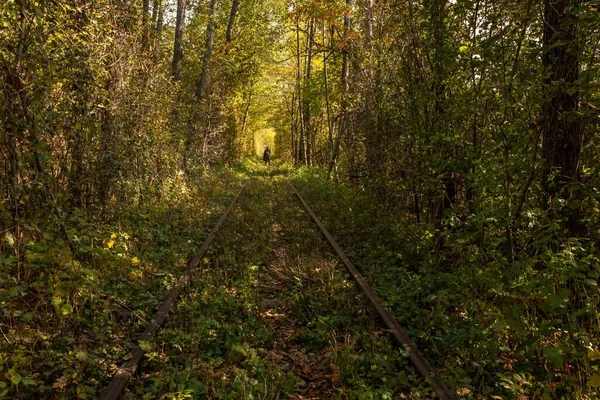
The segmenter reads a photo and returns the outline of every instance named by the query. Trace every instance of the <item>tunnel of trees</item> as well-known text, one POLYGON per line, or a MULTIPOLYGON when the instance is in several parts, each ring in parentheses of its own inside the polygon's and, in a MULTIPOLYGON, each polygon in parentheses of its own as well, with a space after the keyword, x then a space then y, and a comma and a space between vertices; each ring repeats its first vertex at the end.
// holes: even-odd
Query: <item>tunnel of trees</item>
MULTIPOLYGON (((99 257, 94 247, 112 248, 119 238, 110 236, 118 224, 132 223, 170 203, 187 210, 191 197, 214 195, 222 169, 235 168, 270 145, 274 159, 359 194, 376 212, 370 221, 390 228, 385 232, 354 224, 359 234, 414 256, 408 268, 430 301, 431 314, 455 307, 474 292, 469 323, 482 332, 493 332, 497 353, 468 373, 475 393, 496 378, 512 396, 590 398, 598 395, 600 361, 598 299, 600 224, 600 30, 599 3, 591 0, 195 0, 5 0, 0 8, 0 157, 2 164, 0 195, 0 325, 4 339, 0 351, 0 397, 21 398, 47 378, 46 390, 61 390, 62 372, 46 377, 28 373, 42 328, 58 330, 62 320, 77 325, 77 305, 86 305, 97 291, 85 288, 99 257), (485 374, 486 362, 510 366, 493 378, 485 374), (392 237, 407 241, 394 244, 384 237, 393 230, 405 232, 392 237), (537 360, 511 368, 517 358, 537 360), (493 304, 497 313, 491 316, 484 304, 493 304)), ((359 222, 355 214, 335 217, 359 222)), ((95 282, 109 292, 110 282, 95 282)), ((176 218, 163 211, 162 221, 176 218)))

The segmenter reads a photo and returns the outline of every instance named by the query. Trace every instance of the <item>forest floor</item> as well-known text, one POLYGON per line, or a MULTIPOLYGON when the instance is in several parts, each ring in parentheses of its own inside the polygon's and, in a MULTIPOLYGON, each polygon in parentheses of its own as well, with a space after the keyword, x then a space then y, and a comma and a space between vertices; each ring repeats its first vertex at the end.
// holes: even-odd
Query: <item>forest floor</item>
POLYGON ((405 357, 395 348, 362 295, 348 277, 317 228, 303 209, 283 176, 274 171, 252 178, 240 197, 235 211, 226 222, 192 283, 183 296, 176 314, 172 316, 153 347, 143 374, 131 386, 127 398, 172 398, 259 399, 392 398, 428 398, 429 390, 424 382, 419 382, 405 357))
POLYGON ((584 309, 573 314, 570 291, 549 292, 548 285, 573 267, 566 255, 562 263, 570 268, 539 272, 534 261, 508 269, 491 245, 484 252, 450 229, 443 248, 435 248, 435 229, 392 214, 355 189, 327 181, 321 171, 278 166, 267 169, 256 160, 247 160, 240 168, 216 169, 192 182, 180 182, 169 198, 156 204, 141 204, 95 220, 74 213, 65 221, 75 240, 75 254, 62 238, 55 222, 31 226, 32 238, 23 248, 23 262, 0 258, 0 303, 3 317, 0 321, 0 399, 97 399, 123 361, 131 357, 131 349, 139 345, 147 355, 140 372, 127 387, 126 399, 377 399, 428 398, 434 396, 427 384, 416 376, 405 355, 395 345, 286 182, 290 179, 450 388, 459 398, 526 399, 594 399, 600 386, 600 360, 595 321, 596 303, 578 301, 584 309), (153 343, 138 343, 138 337, 230 201, 246 185, 175 309, 153 343), (511 279, 497 279, 506 270, 511 279))

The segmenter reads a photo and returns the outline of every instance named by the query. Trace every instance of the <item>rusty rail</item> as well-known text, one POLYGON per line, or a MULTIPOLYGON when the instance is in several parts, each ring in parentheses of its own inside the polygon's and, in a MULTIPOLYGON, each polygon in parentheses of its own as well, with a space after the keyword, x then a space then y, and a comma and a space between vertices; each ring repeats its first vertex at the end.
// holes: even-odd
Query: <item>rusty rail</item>
POLYGON ((334 239, 294 186, 288 181, 290 186, 309 214, 343 262, 352 277, 366 296, 394 337, 400 345, 408 354, 413 365, 421 377, 425 379, 435 391, 439 398, 443 400, 453 399, 452 394, 440 378, 435 373, 431 366, 401 327, 391 312, 387 310, 381 301, 341 248, 334 239))
MULTIPOLYGON (((140 336, 138 341, 148 341, 152 340, 163 324, 168 316, 168 314, 175 306, 177 299, 186 285, 191 279, 201 259, 204 255, 213 241, 218 230, 233 208, 237 200, 245 187, 245 184, 233 199, 212 230, 193 259, 188 264, 186 269, 179 279, 176 284, 169 292, 163 304, 155 314, 151 322, 140 336)), ((116 400, 120 398, 132 376, 135 374, 144 355, 144 351, 137 345, 132 351, 132 358, 122 364, 114 376, 106 390, 100 395, 100 400, 116 400)))

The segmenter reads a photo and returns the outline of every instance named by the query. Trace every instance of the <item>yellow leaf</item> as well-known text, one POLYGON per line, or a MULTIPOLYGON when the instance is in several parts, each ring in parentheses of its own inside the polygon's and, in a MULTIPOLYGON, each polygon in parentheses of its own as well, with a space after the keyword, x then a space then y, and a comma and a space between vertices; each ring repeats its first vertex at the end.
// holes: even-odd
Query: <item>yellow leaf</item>
POLYGON ((115 233, 111 233, 111 239, 116 239, 116 237, 117 237, 115 233))
POLYGON ((598 374, 593 374, 588 380, 588 385, 591 387, 595 388, 600 387, 600 375, 598 374))
POLYGON ((8 231, 5 235, 5 241, 10 247, 14 247, 15 241, 15 239, 13 235, 9 232, 8 231))
POLYGON ((85 386, 81 385, 80 384, 77 388, 77 395, 79 399, 87 399, 88 397, 85 386))
POLYGON ((594 350, 588 352, 588 359, 591 361, 599 360, 600 358, 600 351, 594 350))
POLYGON ((109 248, 109 249, 113 247, 115 243, 115 241, 113 240, 111 240, 107 242, 107 248, 109 248))
POLYGON ((133 265, 137 266, 138 265, 140 264, 140 260, 136 257, 133 257, 131 261, 133 265))

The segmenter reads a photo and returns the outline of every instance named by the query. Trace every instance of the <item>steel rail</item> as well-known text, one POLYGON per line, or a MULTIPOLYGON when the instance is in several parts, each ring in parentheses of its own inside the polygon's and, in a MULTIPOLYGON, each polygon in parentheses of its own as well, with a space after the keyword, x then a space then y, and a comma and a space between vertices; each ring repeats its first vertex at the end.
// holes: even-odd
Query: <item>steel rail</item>
MULTIPOLYGON (((170 311, 175 307, 176 301, 186 285, 191 279, 201 259, 204 255, 213 241, 217 232, 231 211, 246 185, 244 184, 222 215, 203 243, 201 247, 194 257, 188 264, 188 266, 175 285, 169 292, 165 300, 162 305, 155 314, 153 318, 139 338, 139 341, 151 341, 164 323, 170 311)), ((116 372, 107 388, 100 397, 100 400, 116 400, 120 398, 131 378, 137 371, 144 355, 144 351, 137 345, 132 351, 132 358, 122 364, 118 371, 116 372)))
POLYGON ((343 262, 352 277, 366 296, 394 337, 400 345, 408 354, 413 365, 421 377, 425 379, 434 390, 440 399, 445 400, 453 399, 453 395, 440 378, 435 373, 431 366, 401 327, 391 312, 387 310, 381 301, 372 289, 328 231, 291 182, 288 180, 290 186, 309 214, 338 255, 343 262))

